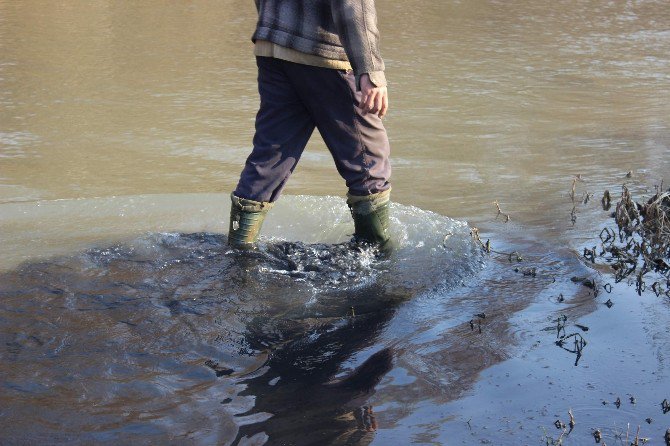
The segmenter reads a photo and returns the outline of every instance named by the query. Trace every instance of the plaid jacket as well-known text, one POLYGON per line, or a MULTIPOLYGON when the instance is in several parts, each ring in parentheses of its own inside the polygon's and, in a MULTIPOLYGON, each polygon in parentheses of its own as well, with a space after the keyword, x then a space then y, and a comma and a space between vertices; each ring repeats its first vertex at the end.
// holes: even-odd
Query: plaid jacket
POLYGON ((379 34, 374 0, 255 0, 259 15, 256 29, 251 40, 266 40, 302 52, 336 60, 350 60, 358 86, 361 74, 368 73, 372 82, 377 86, 385 86, 384 65, 379 49, 379 34))

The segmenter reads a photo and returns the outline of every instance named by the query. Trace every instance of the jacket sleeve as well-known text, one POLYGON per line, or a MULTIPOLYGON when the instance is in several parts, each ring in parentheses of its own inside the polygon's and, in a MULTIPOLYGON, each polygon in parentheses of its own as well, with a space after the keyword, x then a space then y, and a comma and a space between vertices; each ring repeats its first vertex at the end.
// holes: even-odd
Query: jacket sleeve
POLYGON ((260 0, 254 0, 254 1, 256 8, 257 12, 261 11, 260 10, 260 0))
POLYGON ((377 18, 374 0, 331 0, 332 14, 338 35, 353 69, 356 79, 356 86, 360 91, 360 75, 367 73, 375 86, 386 86, 386 81, 384 73, 385 66, 379 50, 379 32, 377 26, 377 18))

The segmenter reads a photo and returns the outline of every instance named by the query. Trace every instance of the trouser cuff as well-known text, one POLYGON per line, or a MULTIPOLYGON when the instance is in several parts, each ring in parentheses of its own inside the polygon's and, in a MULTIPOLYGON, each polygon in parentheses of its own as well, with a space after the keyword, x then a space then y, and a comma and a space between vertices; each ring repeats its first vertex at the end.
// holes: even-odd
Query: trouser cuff
POLYGON ((378 193, 362 196, 347 194, 347 203, 352 212, 359 214, 366 215, 375 211, 389 202, 391 189, 389 189, 378 193))
POLYGON ((274 203, 270 202, 260 202, 248 199, 241 198, 234 195, 234 193, 231 193, 231 200, 234 207, 239 210, 247 212, 267 212, 273 207, 274 203))

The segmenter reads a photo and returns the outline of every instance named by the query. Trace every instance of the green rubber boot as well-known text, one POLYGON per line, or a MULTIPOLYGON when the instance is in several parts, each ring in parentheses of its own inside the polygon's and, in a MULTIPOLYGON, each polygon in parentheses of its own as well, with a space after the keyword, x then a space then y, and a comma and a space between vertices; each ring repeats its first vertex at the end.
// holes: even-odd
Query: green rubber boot
POLYGON ((259 237, 261 228, 264 220, 273 203, 267 202, 261 202, 240 198, 231 193, 231 199, 232 203, 230 215, 230 222, 228 239, 228 243, 231 247, 241 249, 253 249, 259 237))
POLYGON ((390 190, 366 196, 357 196, 348 194, 347 203, 349 207, 354 221, 355 231, 354 238, 365 241, 385 247, 390 241, 389 224, 390 194, 390 190))

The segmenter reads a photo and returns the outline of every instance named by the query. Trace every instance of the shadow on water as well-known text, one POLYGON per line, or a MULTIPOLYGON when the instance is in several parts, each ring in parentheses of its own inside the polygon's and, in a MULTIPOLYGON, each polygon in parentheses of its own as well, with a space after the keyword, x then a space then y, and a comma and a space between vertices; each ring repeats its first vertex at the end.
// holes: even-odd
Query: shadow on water
MULTIPOLYGON (((386 305, 376 308, 370 307, 368 313, 331 321, 305 321, 295 322, 279 329, 283 334, 293 333, 292 339, 273 351, 267 364, 267 373, 243 381, 248 387, 242 394, 256 396, 255 413, 266 413, 274 415, 262 423, 243 426, 240 431, 239 444, 247 444, 248 438, 269 438, 272 444, 368 444, 365 440, 376 428, 376 421, 371 407, 366 404, 367 398, 382 378, 393 367, 394 347, 385 347, 372 355, 350 374, 337 380, 332 380, 339 368, 352 354, 373 344, 376 336, 393 316, 395 303, 408 296, 374 296, 381 305, 387 299, 386 305)), ((374 287, 365 287, 359 291, 366 297, 375 292, 374 287)), ((258 340, 265 343, 265 336, 258 336, 258 340)))
POLYGON ((285 243, 269 247, 275 260, 277 252, 290 254, 283 273, 289 276, 304 278, 304 274, 310 275, 310 281, 318 276, 319 288, 318 302, 308 303, 311 308, 300 315, 294 313, 287 320, 268 316, 258 318, 250 325, 254 328, 247 338, 258 350, 267 347, 272 349, 269 360, 265 365, 267 372, 243 381, 247 387, 243 394, 257 397, 253 412, 273 414, 265 422, 242 426, 236 444, 246 444, 253 439, 271 439, 271 444, 367 444, 376 428, 375 416, 371 407, 365 403, 372 390, 392 367, 395 350, 394 346, 376 345, 377 351, 351 373, 337 379, 333 379, 341 366, 352 354, 375 345, 376 337, 392 318, 398 305, 412 297, 412 291, 396 286, 388 286, 395 282, 389 278, 394 260, 371 257, 371 252, 355 252, 343 245, 328 246, 316 245, 308 246, 285 243), (341 271, 356 284, 345 292, 330 281, 340 282, 341 271), (310 265, 310 258, 326 264, 326 268, 310 265), (328 262, 332 259, 339 265, 336 269, 328 262), (359 271, 352 271, 353 265, 358 265, 359 271), (297 264, 290 257, 302 259, 297 264))
MULTIPOLYGON (((244 253, 229 249, 223 234, 152 234, 120 244, 21 266, 0 276, 0 348, 1 364, 0 421, 7 444, 42 441, 58 444, 180 441, 199 444, 366 444, 376 427, 375 413, 366 401, 382 378, 393 366, 395 356, 406 347, 402 331, 380 338, 402 306, 419 295, 439 291, 444 296, 480 270, 483 261, 480 248, 470 239, 467 225, 414 208, 395 206, 394 231, 400 247, 389 256, 346 243, 310 244, 269 240, 256 252, 244 253), (357 367, 347 363, 364 354, 357 367)), ((325 200, 318 200, 326 210, 334 207, 325 200)), ((324 213, 312 205, 311 212, 316 216, 324 213)))

